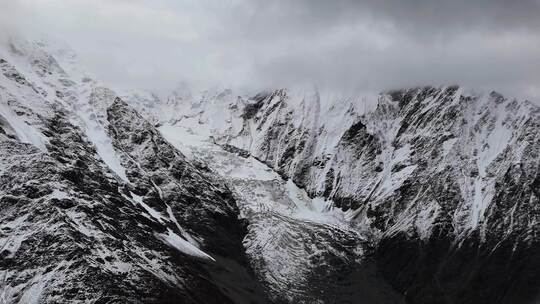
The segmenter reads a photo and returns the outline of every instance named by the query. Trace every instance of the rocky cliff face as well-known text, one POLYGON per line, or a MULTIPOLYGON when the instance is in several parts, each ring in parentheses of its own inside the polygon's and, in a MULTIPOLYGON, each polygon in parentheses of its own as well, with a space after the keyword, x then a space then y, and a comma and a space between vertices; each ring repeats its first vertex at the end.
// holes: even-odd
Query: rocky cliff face
POLYGON ((0 48, 0 245, 0 302, 13 303, 141 303, 496 303, 535 303, 540 293, 540 108, 532 103, 505 97, 497 93, 476 94, 459 87, 430 87, 393 91, 374 96, 342 97, 312 90, 281 89, 244 97, 227 90, 212 89, 199 94, 183 88, 165 99, 150 93, 117 93, 80 71, 75 56, 42 43, 13 41, 0 48))
POLYGON ((224 185, 214 183, 210 173, 204 172, 187 162, 184 156, 161 137, 158 131, 112 92, 87 78, 69 75, 46 50, 46 46, 13 41, 2 56, 0 141, 0 200, 3 212, 0 216, 0 302, 5 303, 178 303, 245 303, 266 301, 253 277, 242 244, 247 225, 238 218, 238 209, 230 191, 224 185))
POLYGON ((249 98, 236 97, 227 91, 214 97, 212 104, 206 106, 205 97, 185 107, 176 125, 196 131, 195 125, 204 125, 216 143, 226 147, 233 146, 262 161, 285 178, 289 178, 313 197, 323 197, 332 201, 331 205, 347 212, 348 225, 373 241, 378 268, 388 281, 412 303, 446 302, 451 303, 509 303, 533 301, 540 288, 538 256, 539 196, 540 108, 530 102, 507 98, 495 92, 484 94, 467 93, 460 87, 433 88, 429 87, 390 92, 366 99, 345 99, 322 97, 315 91, 302 92, 279 90, 249 98), (208 115, 206 107, 215 108, 216 100, 222 102, 220 116, 208 115))

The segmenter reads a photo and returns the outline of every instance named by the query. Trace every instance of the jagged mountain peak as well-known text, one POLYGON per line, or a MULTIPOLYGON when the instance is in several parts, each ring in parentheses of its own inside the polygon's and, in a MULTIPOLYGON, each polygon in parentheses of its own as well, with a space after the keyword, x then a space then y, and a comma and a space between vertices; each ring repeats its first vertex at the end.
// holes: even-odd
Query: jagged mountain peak
POLYGON ((234 301, 265 302, 265 298, 251 275, 241 243, 246 226, 237 217, 238 210, 230 191, 223 185, 212 181, 213 177, 188 163, 183 155, 164 140, 157 129, 117 96, 114 91, 95 82, 68 74, 57 60, 42 45, 29 43, 19 47, 17 54, 3 51, 0 78, 0 146, 3 155, 0 165, 0 200, 3 211, 0 222, 1 287, 0 303, 51 303, 69 300, 75 303, 107 301, 159 303, 171 303, 181 298, 185 303, 225 303, 234 301))

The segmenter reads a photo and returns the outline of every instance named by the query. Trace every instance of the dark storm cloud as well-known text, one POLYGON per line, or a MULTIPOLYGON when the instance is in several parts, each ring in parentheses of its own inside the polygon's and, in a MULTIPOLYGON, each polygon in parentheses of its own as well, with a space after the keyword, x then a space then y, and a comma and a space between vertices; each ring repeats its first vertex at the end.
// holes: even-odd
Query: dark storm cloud
POLYGON ((398 3, 384 0, 382 1, 374 1, 372 8, 375 13, 393 20, 409 29, 430 32, 439 32, 466 31, 471 29, 482 29, 491 31, 520 29, 527 28, 534 30, 538 30, 540 23, 538 16, 540 12, 540 3, 536 0, 515 1, 509 0, 482 0, 468 1, 464 0, 440 1, 419 0, 415 1, 402 1, 398 3))
POLYGON ((204 85, 218 83, 247 88, 291 85, 312 83, 335 90, 381 90, 403 86, 456 83, 482 89, 496 89, 519 95, 539 95, 540 72, 540 0, 513 1, 493 0, 416 1, 292 0, 263 1, 259 0, 165 0, 155 1, 133 0, 80 0, 67 2, 59 0, 18 0, 16 25, 30 32, 44 31, 66 41, 87 60, 88 64, 100 78, 123 87, 169 88, 184 80, 204 85))
POLYGON ((247 8, 238 10, 239 14, 244 13, 242 25, 252 25, 248 29, 255 33, 272 35, 275 31, 285 30, 290 33, 301 34, 318 32, 345 25, 358 24, 385 24, 396 27, 405 33, 414 36, 430 38, 434 36, 459 34, 466 31, 477 30, 490 32, 528 29, 536 31, 540 28, 540 1, 536 0, 517 1, 501 0, 478 0, 474 1, 456 0, 449 1, 431 0, 398 1, 392 0, 365 1, 359 0, 337 0, 333 1, 317 0, 305 0, 289 1, 285 0, 269 1, 263 1, 255 0, 248 3, 247 8))
POLYGON ((342 0, 333 1, 313 0, 283 1, 250 1, 251 5, 237 11, 235 27, 231 33, 238 33, 259 46, 253 49, 257 74, 268 82, 274 81, 281 85, 297 81, 316 81, 331 86, 379 90, 399 86, 434 84, 461 83, 469 86, 505 90, 515 94, 537 92, 540 79, 540 1, 430 1, 426 0, 408 1, 364 1, 342 0))

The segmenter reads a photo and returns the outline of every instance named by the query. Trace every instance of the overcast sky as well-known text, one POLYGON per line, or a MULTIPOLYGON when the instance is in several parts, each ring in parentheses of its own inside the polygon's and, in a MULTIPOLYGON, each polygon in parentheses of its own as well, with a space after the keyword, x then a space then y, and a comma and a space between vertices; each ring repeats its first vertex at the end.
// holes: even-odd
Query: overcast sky
POLYGON ((35 35, 47 34, 70 45, 84 60, 88 68, 102 80, 124 88, 168 89, 183 81, 205 85, 219 84, 228 86, 252 88, 311 84, 337 90, 381 90, 418 85, 460 84, 479 89, 495 89, 514 95, 540 95, 540 0, 416 0, 402 1, 380 0, 158 0, 0 0, 0 18, 20 32, 35 35))

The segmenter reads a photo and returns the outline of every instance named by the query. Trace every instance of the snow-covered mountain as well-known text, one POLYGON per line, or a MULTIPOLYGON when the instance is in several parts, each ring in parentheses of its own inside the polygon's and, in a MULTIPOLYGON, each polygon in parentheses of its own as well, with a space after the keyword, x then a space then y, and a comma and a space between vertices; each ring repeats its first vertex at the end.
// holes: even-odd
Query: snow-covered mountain
POLYGON ((239 210, 228 187, 214 180, 212 174, 193 165, 161 136, 157 130, 111 91, 84 75, 68 74, 46 45, 12 40, 2 51, 0 84, 1 124, 0 201, 2 205, 0 216, 0 303, 236 303, 265 302, 265 298, 249 267, 242 241, 246 233, 246 223, 238 217, 239 210))
POLYGON ((540 290, 540 107, 530 102, 508 98, 496 93, 475 93, 456 86, 418 88, 351 97, 322 93, 313 88, 271 90, 252 95, 238 94, 225 88, 194 92, 184 85, 166 97, 146 91, 115 92, 81 70, 74 53, 45 44, 12 39, 0 47, 0 280, 0 302, 15 303, 397 303, 536 303, 540 290))
MULTIPOLYGON (((429 303, 445 301, 452 303, 482 303, 532 301, 540 289, 538 244, 539 226, 540 107, 529 101, 507 98, 495 92, 478 93, 455 86, 417 88, 387 92, 376 96, 348 97, 320 94, 316 89, 276 90, 249 97, 236 95, 230 90, 204 92, 197 98, 168 98, 167 112, 180 114, 161 123, 169 126, 160 128, 168 138, 185 138, 190 134, 232 152, 262 162, 283 179, 306 191, 305 195, 314 199, 305 212, 290 212, 294 218, 305 216, 309 221, 340 226, 345 231, 353 231, 372 246, 373 251, 367 255, 375 258, 378 269, 389 283, 413 303, 429 303)), ((224 162, 211 157, 206 163, 211 167, 221 167, 224 162)), ((274 262, 262 261, 263 265, 277 263, 285 258, 277 255, 274 262)), ((249 221, 257 223, 260 217, 256 216, 249 221)), ((220 173, 229 178, 232 171, 220 173)), ((260 229, 260 225, 252 223, 253 229, 260 229)), ((209 150, 205 155, 216 155, 209 150)), ((283 292, 288 285, 282 284, 283 292)))

